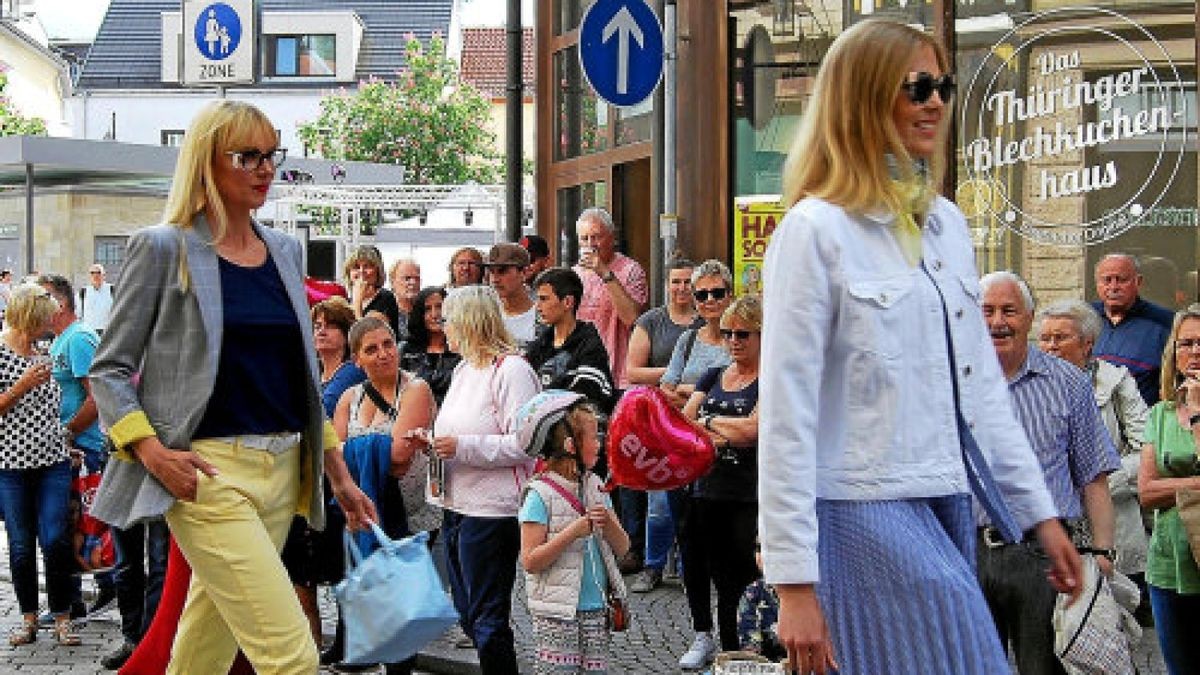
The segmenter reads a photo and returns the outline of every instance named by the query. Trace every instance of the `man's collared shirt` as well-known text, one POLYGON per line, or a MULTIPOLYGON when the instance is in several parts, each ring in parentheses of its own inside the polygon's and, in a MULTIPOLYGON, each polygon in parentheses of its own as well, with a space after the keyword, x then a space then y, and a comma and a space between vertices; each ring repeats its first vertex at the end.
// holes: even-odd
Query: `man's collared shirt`
MULTIPOLYGON (((583 282, 583 293, 576 319, 590 322, 596 327, 608 352, 611 372, 621 388, 628 387, 628 379, 624 371, 629 339, 633 325, 622 322, 605 283, 595 272, 577 265, 573 268, 583 282)), ((638 261, 617 252, 608 268, 626 292, 639 306, 644 306, 648 300, 648 289, 646 273, 638 261)))
POLYGON ((1073 365, 1029 346, 1027 359, 1019 372, 1008 382, 1014 408, 1038 459, 1048 488, 1061 518, 1079 518, 1084 515, 1081 496, 1083 487, 1099 477, 1120 468, 1120 459, 1098 413, 1092 387, 1085 372, 1073 365))
POLYGON ((1174 315, 1170 310, 1139 297, 1119 324, 1113 324, 1106 314, 1102 301, 1093 302, 1093 306, 1102 320, 1102 329, 1093 349, 1093 355, 1113 364, 1126 367, 1134 376, 1141 394, 1148 406, 1159 401, 1161 357, 1171 330, 1174 315))

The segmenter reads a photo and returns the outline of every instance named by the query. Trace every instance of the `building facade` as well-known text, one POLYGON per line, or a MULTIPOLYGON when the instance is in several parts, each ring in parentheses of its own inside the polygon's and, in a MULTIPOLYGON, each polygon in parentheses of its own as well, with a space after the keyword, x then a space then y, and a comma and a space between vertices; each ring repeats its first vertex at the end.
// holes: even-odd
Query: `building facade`
POLYGON ((676 132, 673 165, 656 170, 654 103, 623 110, 598 101, 582 75, 578 54, 578 25, 593 0, 546 0, 537 19, 539 123, 538 162, 539 228, 566 262, 573 260, 574 218, 586 206, 603 205, 614 214, 625 250, 652 269, 661 208, 657 191, 663 176, 674 177, 677 192, 678 248, 694 260, 713 257, 735 264, 741 288, 755 288, 761 256, 778 219, 783 163, 825 51, 843 29, 872 16, 890 16, 925 27, 940 38, 952 59, 959 84, 944 193, 959 203, 972 227, 980 270, 1013 269, 1030 280, 1040 300, 1092 296, 1094 262, 1110 251, 1137 254, 1146 277, 1145 296, 1175 309, 1196 299, 1197 238, 1196 69, 1197 5, 1192 2, 1097 1, 1084 8, 1059 0, 834 0, 650 0, 661 18, 672 4, 677 25, 675 105, 663 104, 663 116, 673 115, 676 132))

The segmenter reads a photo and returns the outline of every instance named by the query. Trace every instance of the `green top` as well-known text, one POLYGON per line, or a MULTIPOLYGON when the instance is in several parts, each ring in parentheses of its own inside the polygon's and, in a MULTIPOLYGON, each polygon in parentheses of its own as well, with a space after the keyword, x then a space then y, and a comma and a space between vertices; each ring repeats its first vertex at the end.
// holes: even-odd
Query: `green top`
MULTIPOLYGON (((1146 570, 1146 583, 1183 594, 1200 594, 1200 573, 1191 551, 1188 539, 1176 507, 1155 509, 1153 534, 1150 541, 1146 570)), ((1144 432, 1145 442, 1153 444, 1158 474, 1162 477, 1181 478, 1197 475, 1197 448, 1191 432, 1180 425, 1175 414, 1174 404, 1159 402, 1151 408, 1144 432)))

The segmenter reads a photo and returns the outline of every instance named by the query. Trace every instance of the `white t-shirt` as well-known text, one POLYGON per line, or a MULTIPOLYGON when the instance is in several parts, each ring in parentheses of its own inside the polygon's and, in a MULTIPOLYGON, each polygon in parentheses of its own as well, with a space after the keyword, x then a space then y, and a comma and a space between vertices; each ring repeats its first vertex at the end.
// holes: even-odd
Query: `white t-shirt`
POLYGON ((527 345, 535 338, 537 322, 536 307, 531 306, 528 310, 520 314, 512 315, 502 312, 504 323, 517 342, 520 350, 524 351, 527 345))
POLYGON ((98 289, 89 284, 82 287, 81 292, 82 296, 81 319, 87 326, 97 331, 102 331, 106 329, 109 320, 109 316, 113 302, 112 285, 104 281, 98 289))

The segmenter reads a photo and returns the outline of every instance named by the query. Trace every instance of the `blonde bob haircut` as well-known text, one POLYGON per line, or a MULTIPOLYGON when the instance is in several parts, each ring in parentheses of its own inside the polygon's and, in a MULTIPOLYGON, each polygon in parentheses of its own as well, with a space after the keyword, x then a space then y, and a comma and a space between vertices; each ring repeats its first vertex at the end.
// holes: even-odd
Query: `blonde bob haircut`
MULTIPOLYGON (((275 138, 275 127, 265 114, 251 104, 230 100, 219 100, 205 105, 193 120, 183 138, 164 212, 164 221, 182 229, 190 228, 196 215, 207 210, 214 216, 210 224, 214 242, 221 242, 226 234, 228 219, 223 199, 217 190, 214 178, 214 170, 216 161, 230 161, 225 153, 245 149, 256 136, 265 135, 275 138)), ((179 274, 181 287, 186 290, 189 284, 185 249, 181 248, 179 274)))
POLYGON ((352 269, 360 263, 364 263, 374 268, 375 272, 375 279, 374 283, 376 288, 382 288, 386 282, 384 274, 384 265, 381 253, 378 248, 372 245, 364 245, 357 248, 346 260, 343 271, 345 279, 350 282, 352 269))
POLYGON ((469 285, 448 290, 443 307, 447 331, 452 334, 462 357, 476 367, 485 367, 498 357, 516 353, 517 349, 515 341, 502 319, 500 302, 494 288, 482 285, 469 285))
POLYGON ((1184 321, 1190 319, 1200 320, 1200 303, 1194 303, 1175 314, 1172 327, 1162 355, 1160 387, 1160 400, 1173 409, 1176 404, 1176 397, 1175 390, 1183 382, 1183 377, 1179 371, 1176 356, 1176 344, 1181 327, 1184 321))
MULTIPOLYGON (((814 91, 784 166, 783 204, 788 207, 810 195, 860 214, 883 206, 898 214, 902 200, 892 179, 909 180, 914 179, 913 158, 907 153, 893 119, 893 111, 913 56, 923 47, 931 48, 943 73, 949 66, 943 47, 931 36, 893 20, 869 19, 844 31, 833 43, 817 73, 814 91), (901 173, 892 177, 887 159, 888 154, 894 157, 901 173)), ((939 152, 929 159, 928 182, 934 188, 940 185, 945 160, 939 152)), ((938 129, 938 147, 944 146, 950 114, 949 107, 938 129)))
POLYGON ((761 299, 755 295, 744 295, 735 299, 732 303, 723 313, 720 320, 720 327, 727 330, 735 320, 748 330, 761 331, 763 312, 761 299))
POLYGON ((60 308, 60 304, 47 289, 37 283, 24 283, 12 289, 4 316, 5 325, 30 338, 39 337, 47 328, 53 316, 60 308))

